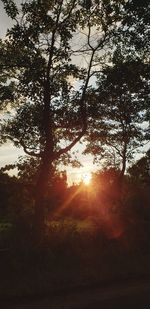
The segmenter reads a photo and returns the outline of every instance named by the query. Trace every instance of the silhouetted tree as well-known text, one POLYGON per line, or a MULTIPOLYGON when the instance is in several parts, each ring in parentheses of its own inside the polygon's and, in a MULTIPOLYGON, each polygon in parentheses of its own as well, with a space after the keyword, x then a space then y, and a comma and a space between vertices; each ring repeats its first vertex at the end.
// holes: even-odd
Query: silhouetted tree
POLYGON ((132 165, 128 170, 128 172, 132 180, 134 180, 135 183, 138 182, 145 184, 150 184, 150 150, 148 150, 145 155, 132 165))
POLYGON ((96 160, 100 158, 105 160, 107 166, 113 166, 120 169, 120 179, 123 178, 126 168, 127 161, 130 161, 134 154, 143 143, 149 139, 149 127, 148 125, 149 117, 149 50, 150 44, 148 39, 150 31, 149 16, 150 18, 150 5, 149 1, 137 1, 131 0, 125 2, 123 6, 124 18, 120 21, 122 26, 118 28, 118 30, 112 38, 115 45, 113 60, 111 65, 101 71, 97 76, 98 82, 98 88, 89 91, 89 108, 90 122, 87 140, 89 141, 88 146, 85 152, 90 152, 94 155, 96 160))
POLYGON ((148 80, 144 77, 149 69, 148 65, 145 64, 138 61, 131 61, 127 63, 117 61, 113 68, 109 68, 103 71, 103 73, 99 77, 98 88, 96 91, 96 96, 95 100, 96 112, 92 120, 91 129, 89 128, 89 137, 88 135, 89 145, 86 150, 92 153, 97 157, 106 157, 109 164, 117 168, 119 164, 120 172, 120 179, 123 178, 126 168, 127 162, 131 160, 138 149, 140 147, 146 142, 147 138, 145 128, 142 124, 144 124, 148 97, 148 80))
POLYGON ((13 0, 3 0, 4 7, 8 15, 13 21, 14 25, 7 33, 6 39, 0 42, 1 68, 2 76, 8 77, 4 81, 4 85, 10 85, 14 103, 15 115, 14 114, 8 118, 2 130, 3 136, 3 140, 10 140, 17 146, 22 146, 26 154, 40 159, 39 176, 36 185, 35 203, 36 225, 37 232, 43 230, 44 218, 44 202, 53 162, 66 153, 80 140, 85 133, 87 128, 86 94, 91 78, 96 70, 96 62, 101 56, 103 50, 107 56, 107 49, 110 44, 110 39, 113 33, 119 26, 121 7, 122 0, 119 4, 111 0, 111 10, 108 10, 109 5, 107 1, 99 1, 87 2, 73 0, 67 1, 60 0, 46 1, 35 0, 22 3, 19 10, 13 0), (86 57, 87 64, 79 68, 77 64, 80 60, 82 55, 86 57), (76 86, 75 81, 78 82, 79 87, 76 86), (74 58, 78 55, 77 60, 74 58))

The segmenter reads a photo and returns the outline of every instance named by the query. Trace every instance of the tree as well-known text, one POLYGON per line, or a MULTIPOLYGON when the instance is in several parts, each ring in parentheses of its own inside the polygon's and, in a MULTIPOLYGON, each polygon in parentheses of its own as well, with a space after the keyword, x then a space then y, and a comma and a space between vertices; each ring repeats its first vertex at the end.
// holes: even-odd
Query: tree
MULTIPOLYGON (((124 8, 124 17, 122 25, 122 28, 119 28, 120 43, 119 46, 123 46, 127 57, 131 56, 135 58, 140 57, 145 58, 148 62, 149 54, 149 50, 150 46, 149 37, 150 25, 149 21, 150 13, 150 5, 149 0, 128 0, 130 1, 125 1, 124 8)), ((115 37, 114 36, 114 41, 118 46, 118 43, 115 37)))
POLYGON ((104 97, 109 100, 105 106, 105 110, 108 115, 108 120, 112 123, 105 127, 102 121, 102 136, 105 129, 108 133, 107 137, 108 141, 108 148, 107 157, 110 164, 117 167, 120 166, 120 159, 121 161, 121 178, 122 178, 126 169, 126 163, 132 159, 134 154, 138 150, 138 146, 142 146, 144 142, 149 141, 149 124, 148 126, 150 112, 149 95, 149 52, 150 44, 149 40, 150 28, 149 20, 150 16, 150 5, 149 1, 141 1, 131 0, 125 2, 124 11, 125 15, 122 21, 122 28, 120 27, 117 35, 112 38, 116 47, 114 51, 113 68, 108 68, 104 78, 105 80, 104 85, 100 75, 99 78, 99 85, 102 92, 102 102, 104 101, 104 97), (119 126, 117 131, 117 121, 119 126), (102 87, 107 89, 103 91, 102 87), (108 111, 106 106, 108 104, 108 111), (117 99, 119 103, 118 106, 117 99))
POLYGON ((0 210, 0 217, 2 221, 13 221, 16 216, 17 213, 18 217, 20 213, 23 212, 23 207, 19 207, 24 205, 23 204, 23 198, 24 192, 22 184, 15 176, 11 177, 7 174, 2 171, 4 170, 0 170, 0 197, 1 201, 0 210))
POLYGON ((13 110, 13 115, 6 119, 5 123, 2 127, 2 131, 3 141, 10 140, 17 146, 22 146, 26 154, 34 157, 40 160, 39 174, 36 186, 35 205, 36 229, 39 235, 44 228, 44 199, 47 193, 47 188, 51 170, 54 161, 66 154, 85 134, 87 127, 87 117, 86 96, 90 81, 96 70, 96 66, 99 62, 100 57, 103 61, 102 50, 107 55, 108 47, 111 43, 110 39, 115 30, 119 27, 121 4, 125 1, 91 1, 61 0, 57 1, 55 0, 49 1, 35 0, 23 2, 19 10, 13 0, 3 0, 4 7, 9 17, 13 18, 14 26, 7 33, 6 39, 0 42, 1 68, 1 76, 7 77, 5 81, 2 80, 1 85, 6 86, 11 85, 11 92, 14 101, 13 110), (82 54, 86 59, 87 65, 80 67, 76 64, 80 61, 82 54), (79 86, 74 83, 77 81, 79 86), (76 45, 76 49, 72 48, 76 45))
POLYGON ((95 156, 101 158, 105 157, 110 165, 120 169, 120 181, 123 177, 126 169, 126 164, 146 141, 146 136, 145 127, 141 125, 144 122, 145 118, 147 103, 149 97, 148 90, 148 81, 146 77, 149 67, 148 65, 143 63, 140 61, 132 61, 124 62, 117 57, 117 58, 113 67, 105 69, 102 74, 98 78, 98 87, 96 91, 95 106, 96 104, 96 113, 93 117, 91 127, 89 125, 89 134, 88 138, 90 143, 86 150, 95 154, 95 156), (93 121, 95 124, 95 128, 93 128, 93 121))
POLYGON ((89 107, 89 112, 91 124, 89 127, 88 146, 85 152, 92 152, 96 158, 104 158, 108 165, 122 168, 121 169, 120 177, 123 178, 126 168, 127 161, 130 161, 137 149, 145 142, 149 140, 149 128, 148 124, 149 118, 149 60, 149 49, 150 45, 149 40, 150 26, 149 22, 150 12, 150 5, 149 1, 139 1, 131 0, 125 2, 123 12, 124 17, 121 21, 121 26, 113 37, 114 47, 114 55, 112 64, 106 68, 98 76, 98 88, 95 96, 95 89, 89 92, 89 102, 94 95, 95 97, 89 107))
POLYGON ((135 183, 136 182, 138 181, 144 184, 149 184, 150 182, 150 148, 142 158, 141 158, 131 166, 128 170, 128 172, 132 180, 133 179, 135 183))

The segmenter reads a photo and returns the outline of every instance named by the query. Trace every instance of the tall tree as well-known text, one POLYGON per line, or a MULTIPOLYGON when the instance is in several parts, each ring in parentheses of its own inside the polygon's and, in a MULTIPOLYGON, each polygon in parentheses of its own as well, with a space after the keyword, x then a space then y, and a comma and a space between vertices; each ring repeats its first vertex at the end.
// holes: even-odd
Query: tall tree
POLYGON ((95 102, 96 112, 91 121, 91 126, 89 126, 89 134, 88 139, 90 143, 85 151, 94 153, 96 157, 105 157, 111 166, 118 167, 120 168, 120 179, 123 178, 126 168, 127 161, 130 161, 133 156, 137 151, 147 140, 144 124, 147 104, 149 98, 148 89, 148 81, 145 77, 149 69, 149 66, 138 61, 132 61, 125 63, 119 61, 115 63, 114 67, 106 69, 99 77, 98 86, 96 93, 95 102), (93 123, 93 121, 95 124, 95 128, 93 123))
POLYGON ((150 5, 149 1, 140 1, 130 0, 124 2, 123 11, 123 17, 120 22, 121 26, 112 38, 114 43, 114 55, 111 67, 109 66, 98 75, 98 89, 89 92, 89 102, 91 97, 95 97, 90 104, 89 113, 91 116, 91 126, 89 126, 89 134, 88 138, 89 142, 86 152, 92 152, 96 158, 101 158, 105 157, 110 165, 121 168, 120 178, 123 177, 126 167, 126 163, 131 160, 132 156, 136 153, 138 147, 143 145, 144 141, 149 140, 149 125, 148 127, 150 103, 149 102, 149 50, 150 44, 149 40, 150 28, 150 5))
MULTIPOLYGON (((87 127, 87 117, 86 96, 90 81, 95 71, 100 58, 104 59, 104 53, 108 55, 108 48, 112 42, 110 39, 114 32, 119 27, 120 11, 122 10, 121 1, 92 1, 38 0, 25 1, 18 9, 14 1, 10 0, 2 0, 3 4, 8 16, 12 18, 14 25, 7 33, 6 39, 0 42, 0 52, 1 60, 0 65, 2 77, 6 77, 6 80, 1 82, 2 87, 11 85, 11 93, 14 101, 13 110, 13 114, 8 117, 2 127, 3 141, 10 139, 17 146, 22 146, 26 154, 36 157, 40 160, 39 176, 36 184, 35 205, 36 223, 37 231, 42 231, 44 222, 44 201, 47 191, 48 182, 52 168, 53 162, 72 149, 73 146, 82 138, 86 131, 87 127), (77 64, 81 63, 81 57, 86 57, 82 66, 77 64)), ((4 102, 8 101, 6 97, 4 102)))

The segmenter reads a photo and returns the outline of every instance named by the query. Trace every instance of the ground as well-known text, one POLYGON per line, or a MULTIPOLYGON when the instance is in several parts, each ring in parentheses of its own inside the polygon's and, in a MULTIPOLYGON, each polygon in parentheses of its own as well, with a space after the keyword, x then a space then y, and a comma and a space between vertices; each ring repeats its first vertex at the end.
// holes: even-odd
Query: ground
POLYGON ((27 298, 24 297, 20 298, 13 298, 3 299, 2 304, 2 308, 25 309, 42 309, 40 308, 49 309, 89 309, 93 308, 96 309, 119 308, 123 309, 134 308, 150 308, 150 279, 146 279, 134 280, 129 280, 121 281, 117 283, 105 283, 104 286, 98 286, 80 287, 72 289, 56 291, 43 296, 35 295, 31 297, 27 298))

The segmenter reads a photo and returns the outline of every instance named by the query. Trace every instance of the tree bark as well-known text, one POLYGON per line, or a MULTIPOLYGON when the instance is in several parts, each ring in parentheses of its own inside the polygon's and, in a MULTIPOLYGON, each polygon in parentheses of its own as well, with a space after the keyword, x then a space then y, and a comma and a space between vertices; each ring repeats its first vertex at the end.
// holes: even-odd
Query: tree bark
POLYGON ((127 144, 125 140, 124 146, 122 160, 122 166, 119 177, 119 181, 118 186, 119 184, 119 189, 121 197, 122 197, 123 194, 124 176, 126 169, 126 163, 127 159, 126 155, 127 149, 127 144))
POLYGON ((120 174, 120 178, 119 176, 121 184, 123 183, 123 180, 126 168, 126 158, 123 158, 122 164, 122 168, 120 174))
POLYGON ((34 231, 36 240, 39 245, 39 246, 43 243, 45 231, 46 224, 45 219, 46 219, 45 214, 46 203, 48 191, 50 176, 51 178, 52 165, 52 161, 50 157, 48 156, 44 156, 41 164, 39 176, 35 187, 35 214, 34 231))

